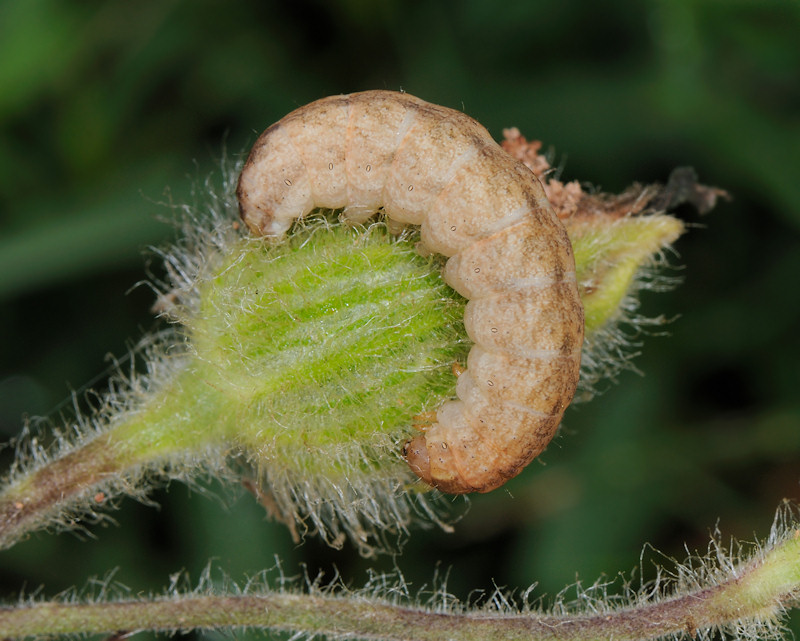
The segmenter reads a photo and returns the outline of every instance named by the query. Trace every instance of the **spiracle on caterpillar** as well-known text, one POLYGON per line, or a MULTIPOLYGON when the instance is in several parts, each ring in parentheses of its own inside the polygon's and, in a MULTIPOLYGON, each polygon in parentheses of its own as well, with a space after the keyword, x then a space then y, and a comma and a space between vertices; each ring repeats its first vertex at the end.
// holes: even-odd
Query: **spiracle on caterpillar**
POLYGON ((479 123, 459 111, 431 104, 408 94, 386 91, 369 91, 320 99, 292 112, 267 129, 254 144, 239 179, 237 193, 242 219, 255 235, 282 236, 295 220, 318 208, 342 209, 345 221, 364 222, 381 209, 392 224, 420 226, 422 247, 447 257, 442 278, 469 301, 465 311, 465 328, 473 344, 456 387, 457 400, 444 401, 426 431, 407 442, 402 451, 411 469, 423 481, 447 493, 488 492, 504 484, 543 451, 553 437, 578 383, 585 320, 575 277, 575 263, 568 235, 548 202, 540 182, 528 168, 505 152, 479 123))

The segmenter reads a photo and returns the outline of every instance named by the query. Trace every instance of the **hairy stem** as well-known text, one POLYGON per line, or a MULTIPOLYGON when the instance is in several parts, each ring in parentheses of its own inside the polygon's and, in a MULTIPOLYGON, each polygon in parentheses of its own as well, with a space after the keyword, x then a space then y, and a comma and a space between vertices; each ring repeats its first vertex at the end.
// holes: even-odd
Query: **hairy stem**
POLYGON ((200 451, 215 441, 202 426, 208 421, 199 408, 192 414, 181 414, 174 410, 192 403, 198 408, 204 407, 203 385, 191 371, 186 371, 168 388, 153 396, 148 404, 138 410, 125 415, 125 419, 112 426, 105 432, 91 436, 64 453, 41 465, 15 476, 0 492, 0 549, 10 547, 24 535, 41 527, 56 524, 70 524, 76 516, 92 512, 113 495, 121 491, 134 494, 143 492, 145 488, 138 479, 146 469, 157 468, 172 458, 176 461, 187 452, 200 451))
POLYGON ((684 633, 694 635, 700 631, 728 626, 768 625, 797 598, 800 588, 800 536, 790 534, 788 539, 765 551, 758 552, 748 561, 692 590, 679 586, 674 596, 648 598, 626 607, 598 611, 596 602, 590 613, 543 614, 536 612, 459 611, 433 610, 355 594, 297 593, 281 592, 251 595, 188 594, 136 601, 97 602, 88 604, 45 602, 0 609, 0 631, 4 637, 14 638, 73 633, 110 633, 146 630, 161 632, 246 627, 342 638, 436 641, 455 638, 467 641, 505 639, 590 641, 595 639, 640 640, 684 633))
POLYGON ((24 534, 34 528, 36 524, 58 504, 70 502, 108 477, 119 473, 120 464, 118 455, 108 448, 109 434, 104 434, 82 448, 73 451, 61 458, 23 478, 0 494, 0 549, 9 547, 24 534))

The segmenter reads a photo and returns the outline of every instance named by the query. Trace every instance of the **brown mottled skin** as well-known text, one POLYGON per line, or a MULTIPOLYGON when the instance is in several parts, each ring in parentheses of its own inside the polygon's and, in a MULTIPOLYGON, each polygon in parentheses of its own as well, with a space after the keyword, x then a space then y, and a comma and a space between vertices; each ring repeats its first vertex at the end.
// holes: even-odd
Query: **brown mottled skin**
POLYGON ((584 316, 576 285, 574 259, 565 229, 553 212, 535 175, 496 144, 483 126, 461 112, 434 105, 404 93, 371 91, 320 99, 294 111, 266 130, 255 143, 240 177, 237 191, 242 219, 256 235, 279 236, 314 208, 344 208, 343 218, 360 223, 380 210, 394 223, 420 225, 422 245, 449 258, 442 274, 450 286, 470 300, 465 311, 465 327, 474 344, 457 385, 458 400, 446 401, 436 412, 437 421, 403 446, 408 466, 424 481, 447 493, 489 492, 517 474, 551 442, 578 383, 584 316))

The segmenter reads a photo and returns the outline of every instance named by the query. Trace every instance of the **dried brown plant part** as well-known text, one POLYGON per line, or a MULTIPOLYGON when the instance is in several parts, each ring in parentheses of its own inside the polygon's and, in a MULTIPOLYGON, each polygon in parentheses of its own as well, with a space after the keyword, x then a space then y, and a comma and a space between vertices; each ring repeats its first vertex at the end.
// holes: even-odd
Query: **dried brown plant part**
POLYGON ((394 223, 420 226, 422 248, 448 257, 443 278, 468 301, 464 325, 481 358, 471 357, 458 382, 458 400, 445 402, 437 412, 437 421, 403 448, 411 469, 426 482, 448 493, 488 492, 515 475, 548 445, 578 383, 584 322, 570 241, 534 173, 501 149, 482 125, 461 112, 431 104, 404 93, 372 91, 323 99, 297 109, 267 129, 255 143, 240 177, 237 193, 244 222, 256 235, 281 236, 295 221, 317 208, 343 209, 345 219, 361 223, 380 210, 394 223), (520 362, 537 364, 530 372, 520 362))
POLYGON ((540 153, 543 144, 538 140, 528 141, 516 127, 503 130, 502 149, 524 164, 542 181, 547 197, 559 218, 564 220, 576 217, 604 216, 610 219, 633 215, 658 213, 670 211, 683 204, 689 204, 703 214, 714 208, 718 199, 731 199, 730 194, 724 190, 697 183, 697 173, 690 167, 679 167, 672 171, 666 184, 641 185, 634 183, 619 195, 586 191, 578 180, 565 183, 555 178, 553 169, 546 157, 540 153))
POLYGON ((731 200, 732 196, 727 191, 714 187, 703 185, 697 182, 697 175, 694 169, 690 167, 682 167, 674 169, 669 177, 667 184, 660 189, 649 201, 647 205, 648 210, 655 211, 669 211, 684 203, 691 205, 701 214, 705 214, 715 207, 718 199, 731 200))

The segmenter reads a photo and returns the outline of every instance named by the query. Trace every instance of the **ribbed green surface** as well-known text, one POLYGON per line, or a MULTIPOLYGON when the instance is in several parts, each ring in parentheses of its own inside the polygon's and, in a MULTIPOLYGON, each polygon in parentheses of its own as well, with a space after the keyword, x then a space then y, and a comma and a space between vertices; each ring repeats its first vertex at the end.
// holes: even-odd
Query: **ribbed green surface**
MULTIPOLYGON (((339 226, 300 231, 282 245, 250 240, 229 254, 233 257, 201 289, 201 307, 191 323, 191 341, 197 353, 195 373, 211 388, 219 392, 228 437, 271 458, 283 452, 294 461, 272 461, 278 464, 322 464, 362 450, 387 447, 403 439, 414 415, 434 407, 454 391, 455 379, 450 366, 466 354, 462 319, 464 303, 440 280, 441 262, 418 256, 412 242, 393 239, 381 224, 364 231, 339 226)), ((359 467, 363 461, 348 460, 348 465, 359 467)))

